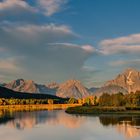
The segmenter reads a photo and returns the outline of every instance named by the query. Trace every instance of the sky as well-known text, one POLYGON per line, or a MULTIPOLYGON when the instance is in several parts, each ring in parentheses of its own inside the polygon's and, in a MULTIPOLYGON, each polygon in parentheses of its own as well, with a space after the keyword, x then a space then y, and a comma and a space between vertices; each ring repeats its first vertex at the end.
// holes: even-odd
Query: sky
POLYGON ((138 0, 63 0, 0 0, 0 81, 5 82, 20 78, 31 79, 39 83, 47 83, 55 81, 58 82, 63 82, 69 79, 74 79, 81 80, 87 87, 102 86, 107 81, 114 78, 114 77, 128 68, 134 68, 140 70, 140 1, 138 0))

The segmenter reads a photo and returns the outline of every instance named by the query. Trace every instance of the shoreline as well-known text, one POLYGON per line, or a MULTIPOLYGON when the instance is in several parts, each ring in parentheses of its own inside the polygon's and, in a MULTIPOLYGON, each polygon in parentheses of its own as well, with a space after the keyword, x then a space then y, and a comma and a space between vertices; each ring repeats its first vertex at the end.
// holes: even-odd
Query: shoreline
POLYGON ((4 110, 7 111, 30 111, 34 110, 32 111, 37 110, 52 110, 63 109, 67 109, 68 107, 72 107, 81 106, 81 104, 39 104, 37 105, 34 104, 30 105, 0 105, 0 111, 4 110))
POLYGON ((82 115, 98 115, 96 116, 101 115, 140 115, 140 110, 128 110, 124 107, 88 107, 82 106, 78 106, 76 107, 71 107, 67 108, 65 112, 69 114, 82 115))

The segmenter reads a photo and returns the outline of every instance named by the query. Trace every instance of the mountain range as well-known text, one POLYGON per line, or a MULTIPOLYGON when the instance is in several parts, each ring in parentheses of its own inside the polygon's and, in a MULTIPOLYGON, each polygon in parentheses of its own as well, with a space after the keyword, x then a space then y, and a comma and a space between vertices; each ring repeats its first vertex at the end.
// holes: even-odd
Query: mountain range
POLYGON ((86 97, 90 95, 90 93, 87 88, 84 87, 80 81, 76 80, 69 80, 61 84, 57 84, 56 82, 49 83, 48 85, 38 84, 31 80, 17 79, 18 80, 14 80, 9 83, 5 84, 3 84, 4 87, 18 92, 25 93, 25 92, 29 93, 46 94, 55 95, 59 97, 66 98, 72 98, 70 97, 78 98, 82 98, 86 97))
POLYGON ((53 95, 47 94, 38 94, 34 93, 30 94, 31 93, 21 92, 23 93, 16 91, 14 91, 10 89, 0 86, 0 98, 4 98, 9 99, 10 98, 25 99, 55 99, 64 100, 61 98, 53 95))
POLYGON ((55 95, 56 91, 57 87, 58 89, 58 84, 54 82, 49 84, 50 85, 46 86, 48 85, 38 84, 31 80, 17 79, 18 80, 14 80, 9 83, 5 84, 3 84, 3 86, 9 89, 13 89, 12 90, 24 93, 24 92, 33 93, 39 93, 48 94, 55 95))
POLYGON ((32 93, 41 94, 46 94, 55 95, 59 97, 66 98, 74 97, 75 98, 83 98, 87 97, 92 94, 98 96, 102 95, 102 93, 106 93, 113 94, 120 92, 121 92, 124 94, 130 93, 131 92, 135 92, 138 90, 140 90, 140 72, 134 69, 130 68, 128 69, 127 69, 122 73, 112 80, 106 82, 102 87, 98 88, 93 87, 89 88, 89 89, 84 86, 80 81, 76 80, 69 80, 63 83, 59 84, 58 84, 55 82, 53 82, 47 85, 42 84, 38 84, 31 80, 18 79, 13 81, 9 83, 2 84, 3 87, 7 88, 20 93, 29 93, 34 94, 32 93))

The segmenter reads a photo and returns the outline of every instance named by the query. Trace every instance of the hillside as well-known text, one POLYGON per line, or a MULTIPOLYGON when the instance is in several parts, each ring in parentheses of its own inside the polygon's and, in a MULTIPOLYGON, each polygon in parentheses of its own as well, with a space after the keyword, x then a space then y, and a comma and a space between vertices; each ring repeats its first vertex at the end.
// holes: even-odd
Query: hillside
MULTIPOLYGON (((38 84, 31 80, 17 79, 18 80, 14 80, 9 83, 4 84, 4 87, 11 89, 18 92, 25 93, 23 92, 34 93, 38 93, 49 94, 54 95, 56 94, 56 90, 57 88, 53 83, 53 86, 49 87, 47 85, 39 84, 38 84)), ((50 86, 50 84, 48 85, 50 86)))
POLYGON ((114 94, 121 92, 121 93, 126 94, 128 93, 127 90, 126 90, 122 87, 115 85, 107 85, 109 86, 104 86, 100 88, 94 92, 93 91, 93 95, 96 95, 98 97, 102 95, 103 93, 114 94))
POLYGON ((114 85, 119 86, 123 88, 129 92, 129 93, 131 92, 135 92, 139 90, 140 90, 140 73, 139 71, 135 69, 130 68, 126 70, 122 73, 118 75, 115 79, 111 80, 106 83, 105 82, 105 86, 110 86, 114 85))
POLYGON ((68 98, 73 97, 77 99, 78 98, 82 98, 86 97, 90 95, 90 92, 84 87, 80 81, 76 80, 69 80, 61 84, 60 85, 57 91, 56 95, 63 98, 68 98))
POLYGON ((62 99, 62 98, 55 96, 47 94, 43 94, 31 93, 33 94, 28 93, 24 93, 18 92, 8 89, 4 87, 1 87, 0 85, 0 98, 10 98, 25 99, 62 99))

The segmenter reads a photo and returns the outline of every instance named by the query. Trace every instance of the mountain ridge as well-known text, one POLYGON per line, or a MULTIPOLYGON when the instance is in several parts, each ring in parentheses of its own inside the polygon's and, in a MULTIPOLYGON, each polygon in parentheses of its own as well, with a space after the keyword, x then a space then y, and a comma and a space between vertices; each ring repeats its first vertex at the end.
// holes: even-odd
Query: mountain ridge
POLYGON ((42 84, 38 84, 36 83, 32 80, 16 79, 18 80, 14 80, 6 84, 4 84, 4 88, 5 87, 9 89, 13 89, 11 90, 17 91, 23 93, 21 92, 36 93, 41 93, 55 95, 56 91, 56 88, 50 88, 47 86, 42 84))
POLYGON ((129 68, 119 74, 112 80, 107 81, 104 85, 99 88, 91 87, 93 88, 86 88, 80 81, 72 79, 73 80, 68 80, 64 82, 59 84, 55 82, 49 83, 48 85, 38 84, 35 82, 31 80, 18 79, 6 84, 0 84, 5 87, 21 93, 27 92, 32 94, 33 93, 39 93, 55 95, 60 96, 58 97, 69 98, 73 97, 76 98, 84 98, 88 96, 93 94, 94 95, 100 96, 103 93, 115 94, 116 93, 121 92, 125 94, 132 92, 137 92, 135 91, 140 90, 140 71, 137 70, 132 68, 129 68))
POLYGON ((6 98, 7 99, 11 98, 22 99, 47 99, 45 98, 50 99, 63 99, 61 98, 53 95, 45 94, 39 94, 35 93, 29 94, 31 93, 26 93, 26 92, 21 94, 21 92, 14 91, 5 87, 0 86, 0 98, 6 98))
POLYGON ((123 71, 123 72, 119 74, 112 80, 107 81, 103 86, 94 92, 93 93, 94 95, 99 96, 104 93, 113 94, 120 92, 124 94, 129 94, 127 93, 134 92, 134 93, 139 90, 140 90, 140 72, 138 70, 131 68, 127 68, 127 69, 123 71))
POLYGON ((67 98, 73 97, 76 98, 84 98, 89 96, 90 94, 88 90, 84 87, 80 81, 76 80, 69 80, 61 84, 60 85, 57 91, 56 95, 60 97, 67 98))
POLYGON ((140 90, 140 71, 137 70, 132 68, 129 68, 125 70, 125 71, 118 75, 117 76, 116 78, 105 83, 105 86, 112 85, 116 85, 122 87, 128 91, 128 93, 133 92, 137 92, 135 91, 140 90))

